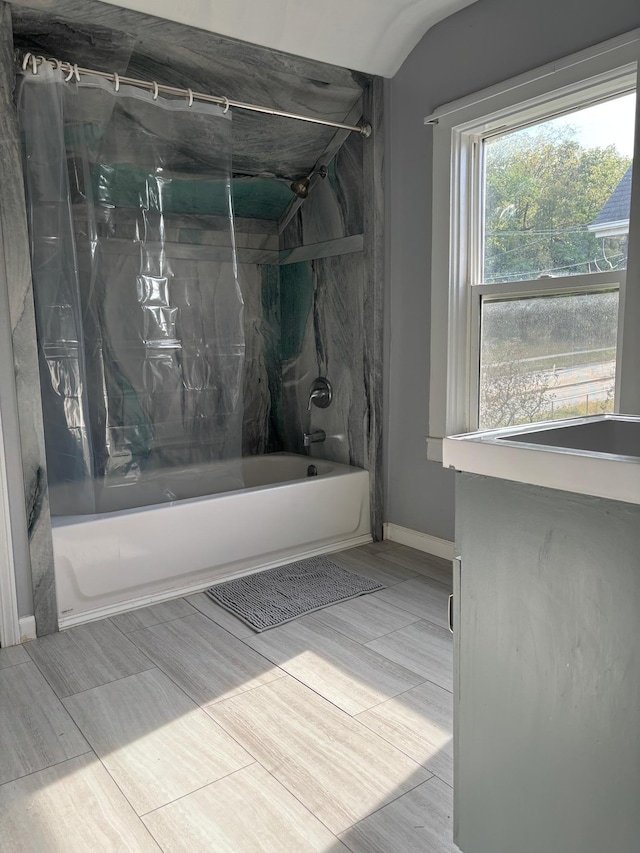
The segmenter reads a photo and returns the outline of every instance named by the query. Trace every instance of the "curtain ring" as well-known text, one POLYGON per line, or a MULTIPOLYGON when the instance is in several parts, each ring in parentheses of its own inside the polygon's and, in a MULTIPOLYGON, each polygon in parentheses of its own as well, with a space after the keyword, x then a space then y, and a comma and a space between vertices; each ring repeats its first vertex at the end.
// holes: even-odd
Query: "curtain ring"
POLYGON ((22 62, 22 70, 25 71, 30 61, 32 54, 28 52, 24 54, 22 62))
POLYGON ((74 67, 69 63, 65 63, 63 64, 67 66, 68 70, 67 76, 65 78, 65 82, 70 82, 71 80, 74 75, 74 67))
POLYGON ((62 64, 60 60, 58 59, 53 59, 55 70, 62 71, 62 64))
POLYGON ((155 81, 153 81, 153 93, 152 97, 155 102, 158 98, 159 91, 158 88, 158 83, 155 81))
POLYGON ((228 97, 224 96, 223 97, 223 98, 225 106, 223 112, 223 114, 227 114, 230 108, 230 103, 228 97))
POLYGON ((186 90, 188 94, 188 105, 189 107, 193 106, 194 96, 192 90, 189 88, 186 90))
POLYGON ((37 57, 33 54, 31 54, 30 57, 32 69, 32 72, 35 76, 38 72, 38 62, 37 57))
POLYGON ((113 76, 114 88, 115 92, 119 92, 120 86, 120 81, 118 73, 114 73, 113 76))

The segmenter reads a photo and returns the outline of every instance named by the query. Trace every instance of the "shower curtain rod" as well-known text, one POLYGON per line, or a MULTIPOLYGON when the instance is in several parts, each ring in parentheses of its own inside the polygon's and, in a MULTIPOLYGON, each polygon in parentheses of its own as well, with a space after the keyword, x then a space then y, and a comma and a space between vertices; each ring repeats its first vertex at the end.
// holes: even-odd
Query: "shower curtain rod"
POLYGON ((22 60, 22 70, 26 72, 29 66, 33 74, 37 74, 39 66, 46 62, 66 73, 66 82, 74 78, 80 83, 80 75, 106 78, 113 83, 117 92, 121 84, 139 87, 151 91, 155 100, 160 92, 185 97, 190 105, 196 100, 225 106, 225 112, 231 107, 244 110, 297 120, 359 133, 366 138, 372 134, 371 124, 364 124, 355 126, 302 115, 233 100, 223 96, 216 96, 194 92, 190 89, 179 88, 122 76, 116 73, 110 73, 79 67, 75 64, 26 52, 22 60))

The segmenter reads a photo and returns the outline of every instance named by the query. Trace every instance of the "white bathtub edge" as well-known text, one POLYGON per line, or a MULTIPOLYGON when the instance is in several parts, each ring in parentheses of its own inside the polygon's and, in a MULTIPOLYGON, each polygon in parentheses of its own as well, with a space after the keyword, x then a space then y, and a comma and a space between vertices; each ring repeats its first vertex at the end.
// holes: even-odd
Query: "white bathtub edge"
MULTIPOLYGON (((184 587, 167 590, 160 593, 145 596, 65 617, 59 616, 59 630, 65 630, 72 627, 123 613, 161 602, 201 592, 213 585, 213 580, 184 587)), ((277 567, 315 556, 332 553, 370 543, 374 539, 368 534, 342 540, 320 547, 307 550, 282 558, 233 571, 226 576, 215 578, 215 584, 260 571, 277 567)))

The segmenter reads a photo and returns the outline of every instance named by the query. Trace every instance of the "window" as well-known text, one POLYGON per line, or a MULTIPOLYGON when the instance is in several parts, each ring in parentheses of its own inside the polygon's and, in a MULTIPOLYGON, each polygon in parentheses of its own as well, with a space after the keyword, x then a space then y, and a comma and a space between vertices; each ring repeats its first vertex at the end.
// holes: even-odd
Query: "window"
POLYGON ((631 310, 625 292, 629 239, 638 33, 634 33, 509 83, 437 111, 434 132, 434 181, 432 299, 432 349, 428 458, 439 459, 441 437, 446 434, 620 409, 623 314, 631 310))

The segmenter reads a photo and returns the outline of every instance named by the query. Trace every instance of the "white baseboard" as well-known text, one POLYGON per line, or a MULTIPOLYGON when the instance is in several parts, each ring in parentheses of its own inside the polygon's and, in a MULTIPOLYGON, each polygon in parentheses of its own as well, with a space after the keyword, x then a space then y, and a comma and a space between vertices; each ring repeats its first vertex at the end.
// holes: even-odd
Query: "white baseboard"
POLYGON ((455 546, 453 542, 391 523, 383 523, 383 538, 450 561, 455 558, 455 546))
POLYGON ((31 615, 19 619, 20 642, 22 643, 31 640, 36 639, 36 627, 35 616, 31 615))

